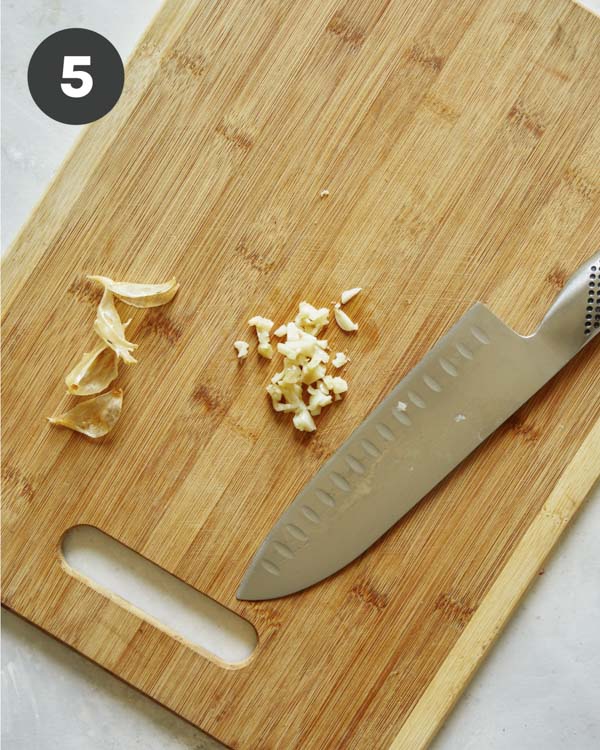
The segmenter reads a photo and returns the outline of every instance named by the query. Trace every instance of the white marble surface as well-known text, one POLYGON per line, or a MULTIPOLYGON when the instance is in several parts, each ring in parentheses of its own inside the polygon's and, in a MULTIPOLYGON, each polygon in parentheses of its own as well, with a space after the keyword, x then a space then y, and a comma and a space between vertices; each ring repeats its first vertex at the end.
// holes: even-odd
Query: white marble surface
MULTIPOLYGON (((600 488, 598 484, 571 528, 451 716, 434 743, 435 750, 596 750, 600 745, 600 552, 600 488)), ((218 746, 197 730, 13 614, 2 611, 2 748, 12 750, 197 750, 218 746)), ((32 103, 26 87, 26 65, 37 44, 53 31, 70 26, 85 26, 105 34, 126 58, 161 1, 155 0, 3 0, 2 57, 3 118, 2 123, 2 248, 4 252, 48 184, 80 130, 47 119, 32 103)), ((600 0, 586 1, 600 13, 600 0)))

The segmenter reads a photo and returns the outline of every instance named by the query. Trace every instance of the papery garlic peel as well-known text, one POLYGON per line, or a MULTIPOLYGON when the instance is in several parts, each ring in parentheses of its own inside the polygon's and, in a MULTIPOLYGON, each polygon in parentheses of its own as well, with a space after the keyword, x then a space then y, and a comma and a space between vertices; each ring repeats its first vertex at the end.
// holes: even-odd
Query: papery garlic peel
POLYGON ((115 282, 107 276, 87 276, 91 280, 101 284, 124 303, 137 308, 147 308, 161 306, 171 301, 179 289, 179 285, 174 278, 164 283, 156 284, 150 284, 123 282, 115 282))
POLYGON ((119 315, 114 304, 113 294, 109 289, 105 288, 102 299, 97 309, 97 315, 94 324, 94 329, 98 336, 111 348, 117 353, 119 357, 128 364, 132 364, 138 361, 131 355, 131 351, 136 349, 137 345, 130 342, 125 338, 125 328, 127 324, 123 325, 119 315))
POLYGON ((118 421, 122 408, 123 392, 120 388, 95 397, 80 403, 72 409, 56 417, 49 417, 48 421, 52 424, 62 426, 81 433, 91 438, 99 438, 109 433, 118 421))
POLYGON ((69 393, 79 396, 93 395, 103 391, 118 377, 118 356, 115 351, 103 343, 91 351, 84 353, 81 359, 67 375, 65 381, 69 393))

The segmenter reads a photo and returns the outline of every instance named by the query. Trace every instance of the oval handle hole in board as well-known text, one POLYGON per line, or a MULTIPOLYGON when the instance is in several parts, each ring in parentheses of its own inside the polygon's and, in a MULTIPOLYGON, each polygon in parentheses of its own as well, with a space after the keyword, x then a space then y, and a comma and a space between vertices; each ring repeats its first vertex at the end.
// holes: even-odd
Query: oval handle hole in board
POLYGON ((139 616, 169 634, 181 638, 189 645, 226 666, 240 666, 249 659, 256 647, 258 639, 256 630, 250 622, 173 575, 133 550, 92 526, 80 525, 67 530, 62 540, 62 552, 67 571, 102 593, 121 599, 126 608, 134 609, 139 616))

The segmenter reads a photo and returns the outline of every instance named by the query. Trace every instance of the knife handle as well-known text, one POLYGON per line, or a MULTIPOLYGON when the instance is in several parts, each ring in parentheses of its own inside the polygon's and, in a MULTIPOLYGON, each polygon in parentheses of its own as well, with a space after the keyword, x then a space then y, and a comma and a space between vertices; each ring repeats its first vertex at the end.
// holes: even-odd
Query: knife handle
POLYGON ((573 275, 569 278, 545 316, 534 336, 569 357, 574 354, 600 332, 600 252, 581 265, 573 275))

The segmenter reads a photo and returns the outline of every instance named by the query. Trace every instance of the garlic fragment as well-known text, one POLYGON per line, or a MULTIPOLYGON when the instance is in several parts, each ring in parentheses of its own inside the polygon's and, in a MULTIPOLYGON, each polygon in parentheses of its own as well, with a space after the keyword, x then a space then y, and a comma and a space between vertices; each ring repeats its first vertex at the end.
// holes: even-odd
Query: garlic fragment
POLYGON ((347 392, 348 388, 347 382, 344 378, 337 376, 326 375, 323 379, 323 381, 328 390, 333 392, 335 396, 335 400, 341 400, 341 394, 347 392))
POLYGON ((289 322, 286 327, 287 331, 287 341, 295 341, 300 339, 302 332, 296 325, 294 322, 289 322))
POLYGON ((312 416, 316 416, 320 415, 322 408, 331 404, 333 399, 329 394, 326 388, 320 388, 317 383, 317 387, 309 386, 308 393, 310 394, 308 408, 312 416))
POLYGON ((87 278, 101 284, 124 303, 137 308, 147 308, 161 306, 171 301, 179 289, 179 285, 174 277, 163 284, 149 284, 122 282, 116 282, 106 276, 88 276, 87 278))
POLYGON ((316 426, 312 416, 307 408, 305 407, 298 410, 293 417, 293 424, 297 430, 307 432, 312 432, 316 430, 316 426))
POLYGON ((310 334, 317 335, 329 321, 329 308, 316 308, 304 300, 299 306, 299 311, 294 322, 297 327, 310 334))
POLYGON ((102 299, 97 309, 97 315, 94 325, 94 330, 101 339, 111 348, 116 352, 119 357, 129 365, 138 362, 130 353, 138 347, 125 339, 125 328, 129 323, 123 324, 115 307, 113 296, 110 290, 106 288, 105 289, 102 299))
POLYGON ((291 411, 294 407, 288 404, 282 403, 281 402, 283 398, 283 393, 280 387, 276 383, 271 383, 266 387, 267 392, 271 397, 273 409, 278 412, 291 411))
POLYGON ((103 343, 91 351, 84 353, 81 359, 67 375, 65 381, 69 393, 79 396, 93 395, 105 390, 118 375, 118 356, 115 351, 103 343))
POLYGON ((247 357, 249 349, 249 345, 246 341, 240 340, 236 340, 233 345, 237 352, 238 359, 243 359, 247 357))
POLYGON ((302 366, 302 382, 305 384, 310 385, 320 380, 325 376, 326 372, 325 366, 314 357, 310 362, 302 366))
POLYGON ((358 324, 352 321, 348 315, 343 311, 338 302, 335 306, 334 313, 336 321, 339 327, 343 330, 347 332, 352 332, 358 330, 358 324))
POLYGON ((343 291, 341 295, 341 304, 345 304, 362 291, 362 288, 358 287, 343 291))
POLYGON ((112 430, 119 418, 122 407, 123 390, 117 389, 85 401, 65 413, 55 417, 49 417, 48 421, 52 424, 63 426, 86 435, 92 438, 102 437, 112 430))
POLYGON ((294 411, 302 410, 305 406, 302 395, 302 388, 300 383, 283 383, 278 387, 280 387, 283 397, 287 403, 294 411))
POLYGON ((318 340, 310 334, 303 333, 301 337, 292 341, 284 342, 277 344, 277 350, 287 358, 294 362, 300 358, 311 357, 315 349, 318 345, 318 340))
POLYGON ((337 352, 334 357, 332 361, 332 365, 337 368, 340 368, 347 364, 348 360, 349 362, 347 355, 343 352, 337 352))
POLYGON ((255 327, 258 341, 258 353, 265 358, 270 359, 273 357, 273 349, 270 343, 269 333, 273 326, 273 321, 260 316, 255 316, 248 320, 248 325, 255 327))
MULTIPOLYGON (((283 369, 274 374, 266 389, 275 412, 292 412, 294 427, 301 431, 313 432, 316 428, 313 417, 320 415, 323 408, 342 398, 342 394, 348 390, 348 384, 342 377, 327 375, 326 366, 330 359, 328 339, 318 338, 322 330, 329 322, 330 309, 318 308, 305 301, 301 301, 294 321, 280 326, 275 330, 274 335, 286 339, 276 344, 277 352, 284 357, 283 369)), ((271 320, 257 316, 247 322, 256 327, 259 344, 270 346, 269 333, 274 325, 271 320)), ((332 363, 336 367, 341 367, 349 361, 345 352, 337 352, 332 363)), ((346 330, 355 330, 359 327, 346 316, 351 328, 346 330)), ((341 304, 337 303, 335 312, 336 318, 341 304)))

